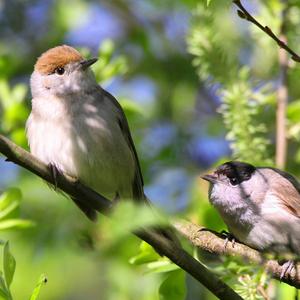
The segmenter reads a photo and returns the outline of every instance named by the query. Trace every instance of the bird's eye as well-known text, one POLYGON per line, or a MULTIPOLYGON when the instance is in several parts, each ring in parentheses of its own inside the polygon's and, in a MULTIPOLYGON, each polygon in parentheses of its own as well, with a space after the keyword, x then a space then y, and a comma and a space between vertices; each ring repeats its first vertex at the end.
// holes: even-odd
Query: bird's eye
POLYGON ((55 69, 55 73, 59 75, 63 75, 65 71, 66 70, 62 67, 59 67, 55 69))
POLYGON ((234 186, 238 184, 238 179, 234 177, 230 178, 229 178, 231 185, 233 185, 234 186))

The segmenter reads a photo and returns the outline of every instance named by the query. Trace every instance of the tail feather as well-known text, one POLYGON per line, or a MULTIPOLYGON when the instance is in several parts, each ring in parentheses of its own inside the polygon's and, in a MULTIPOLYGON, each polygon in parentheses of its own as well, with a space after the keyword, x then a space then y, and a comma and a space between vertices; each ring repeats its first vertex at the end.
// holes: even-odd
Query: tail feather
POLYGON ((92 221, 96 221, 97 219, 97 211, 92 207, 87 203, 89 202, 84 202, 77 198, 73 197, 71 197, 71 198, 81 211, 92 221))

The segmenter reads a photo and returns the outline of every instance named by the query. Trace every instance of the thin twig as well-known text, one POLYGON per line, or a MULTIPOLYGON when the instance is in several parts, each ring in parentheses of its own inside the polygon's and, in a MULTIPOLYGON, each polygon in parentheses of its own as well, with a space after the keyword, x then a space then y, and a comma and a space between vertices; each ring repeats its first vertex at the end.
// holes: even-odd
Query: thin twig
MULTIPOLYGON (((191 223, 186 221, 178 221, 173 224, 177 230, 179 232, 193 244, 193 245, 211 253, 222 255, 227 255, 235 257, 241 257, 247 261, 253 263, 260 265, 264 265, 267 271, 271 274, 273 278, 280 280, 280 276, 282 272, 282 266, 275 260, 269 260, 265 258, 263 254, 245 245, 235 241, 234 247, 232 247, 232 243, 228 243, 228 245, 224 250, 224 237, 219 234, 215 232, 191 223)), ((285 274, 281 281, 286 283, 297 288, 300 288, 300 264, 298 263, 296 267, 289 274, 285 274)))
MULTIPOLYGON (((180 245, 174 243, 170 240, 159 234, 155 230, 145 229, 133 233, 154 247, 159 253, 164 255, 181 268, 191 275, 202 284, 216 296, 221 299, 235 300, 241 300, 243 299, 226 284, 210 271, 201 263, 188 254, 180 245)), ((0 153, 4 154, 9 160, 23 167, 52 184, 54 184, 50 169, 46 165, 29 153, 5 137, 0 134, 0 153)), ((58 174, 56 181, 57 187, 71 196, 83 199, 89 202, 94 209, 103 214, 107 215, 111 207, 111 202, 89 188, 82 185, 73 178, 63 174, 58 174)))
POLYGON ((300 62, 300 56, 289 47, 288 46, 285 41, 284 41, 277 37, 269 27, 263 25, 254 18, 245 8, 242 4, 240 0, 233 0, 233 3, 240 9, 237 12, 238 16, 254 24, 258 27, 268 35, 277 43, 279 47, 284 49, 285 50, 290 54, 291 54, 291 59, 292 59, 297 62, 300 62))

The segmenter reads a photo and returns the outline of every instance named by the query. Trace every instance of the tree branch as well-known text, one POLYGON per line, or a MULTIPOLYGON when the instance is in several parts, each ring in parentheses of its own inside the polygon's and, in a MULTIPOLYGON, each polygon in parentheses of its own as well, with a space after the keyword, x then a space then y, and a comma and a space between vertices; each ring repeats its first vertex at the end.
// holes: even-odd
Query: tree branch
MULTIPOLYGON (((227 255, 236 257, 236 256, 244 258, 246 261, 260 265, 264 265, 267 271, 271 274, 273 278, 280 280, 280 276, 282 271, 282 266, 275 260, 267 260, 264 255, 257 251, 243 244, 236 242, 233 248, 232 243, 229 243, 224 251, 224 236, 217 233, 204 228, 186 221, 180 221, 173 224, 177 230, 179 232, 186 238, 195 246, 208 252, 220 255, 227 255)), ((287 274, 284 275, 282 281, 288 284, 297 288, 300 288, 300 264, 298 263, 296 267, 291 272, 290 276, 287 274)))
POLYGON ((268 26, 265 26, 260 23, 247 11, 243 5, 240 0, 233 0, 233 2, 238 8, 237 13, 239 17, 248 21, 254 24, 255 25, 272 38, 278 45, 278 46, 286 51, 291 55, 291 59, 292 59, 297 62, 300 62, 300 56, 289 47, 288 46, 285 41, 278 38, 268 26))
MULTIPOLYGON (((135 231, 134 234, 154 247, 159 253, 164 255, 181 268, 194 277, 197 281, 201 283, 216 296, 221 299, 236 300, 242 300, 242 298, 212 272, 208 270, 205 266, 191 256, 180 246, 167 239, 153 230, 147 229, 135 231)), ((0 152, 6 156, 7 160, 15 163, 30 171, 50 183, 54 184, 51 172, 47 166, 39 160, 23 149, 15 144, 5 137, 0 134, 0 152)), ((58 188, 73 197, 84 199, 87 201, 99 212, 107 215, 111 208, 111 202, 87 187, 82 185, 75 179, 67 175, 59 174, 56 183, 58 188)))

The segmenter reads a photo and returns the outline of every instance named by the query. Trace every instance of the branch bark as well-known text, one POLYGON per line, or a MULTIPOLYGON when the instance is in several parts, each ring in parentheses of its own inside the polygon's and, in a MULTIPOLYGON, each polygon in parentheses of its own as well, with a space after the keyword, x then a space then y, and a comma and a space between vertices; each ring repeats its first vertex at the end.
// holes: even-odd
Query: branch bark
MULTIPOLYGON (((214 254, 223 255, 227 255, 235 257, 242 257, 247 261, 255 264, 264 265, 267 271, 271 274, 273 278, 280 280, 280 276, 282 271, 282 266, 275 260, 269 260, 265 258, 263 254, 243 244, 236 242, 233 247, 232 243, 229 243, 224 251, 224 236, 221 235, 215 232, 191 223, 186 221, 176 221, 173 225, 181 235, 188 239, 190 243, 199 248, 214 254)), ((289 274, 285 274, 282 281, 288 284, 297 288, 300 288, 300 264, 298 263, 295 268, 291 272, 289 277, 289 274)))
POLYGON ((292 59, 297 62, 300 62, 300 56, 287 45, 286 42, 277 37, 269 27, 263 25, 259 22, 247 11, 243 5, 240 0, 233 0, 233 2, 238 8, 237 13, 239 17, 248 21, 254 24, 255 25, 272 38, 278 45, 278 46, 286 51, 291 55, 291 59, 292 59))
MULTIPOLYGON (((134 234, 154 247, 159 253, 164 255, 181 268, 191 275, 202 284, 216 296, 220 299, 231 300, 241 300, 243 299, 213 273, 206 268, 203 264, 196 260, 191 256, 180 246, 167 239, 153 230, 149 229, 143 229, 135 232, 134 234)), ((54 185, 53 177, 47 165, 46 165, 26 151, 12 142, 4 136, 0 135, 0 152, 6 156, 7 160, 15 163, 30 171, 50 183, 54 185)), ((66 175, 58 174, 56 185, 60 189, 71 196, 84 199, 92 204, 93 208, 103 214, 107 215, 112 207, 111 202, 87 187, 81 184, 75 179, 66 175)))
MULTIPOLYGON (((286 164, 287 142, 286 125, 286 113, 288 101, 288 53, 283 49, 279 48, 278 52, 279 64, 279 80, 277 92, 277 101, 276 124, 276 164, 278 168, 284 169, 286 164)), ((280 33, 280 39, 286 43, 287 42, 286 29, 287 16, 288 12, 288 7, 285 0, 285 6, 282 12, 282 19, 280 33)))

